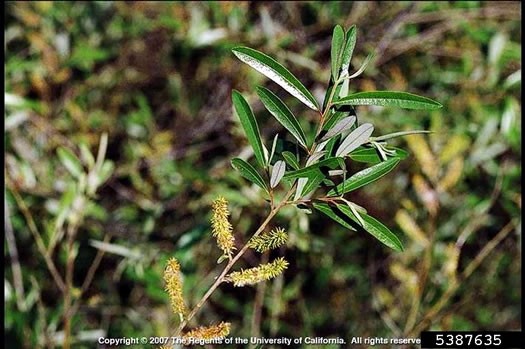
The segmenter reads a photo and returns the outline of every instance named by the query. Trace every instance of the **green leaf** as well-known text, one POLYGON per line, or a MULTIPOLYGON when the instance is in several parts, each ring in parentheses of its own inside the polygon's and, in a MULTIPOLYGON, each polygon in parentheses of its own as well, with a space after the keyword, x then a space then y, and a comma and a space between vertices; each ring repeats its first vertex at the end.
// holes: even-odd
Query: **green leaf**
POLYGON ((317 202, 313 201, 313 207, 326 215, 331 218, 338 223, 349 229, 353 231, 356 231, 356 229, 344 219, 338 215, 328 203, 324 202, 317 202))
POLYGON ((362 74, 367 67, 370 62, 373 58, 375 54, 374 53, 370 53, 365 59, 358 70, 356 72, 349 76, 347 80, 355 78, 362 74))
POLYGON ((114 163, 110 160, 105 160, 97 174, 97 186, 98 186, 102 184, 107 180, 109 179, 113 172, 115 167, 114 163))
POLYGON ((317 101, 313 96, 295 76, 282 65, 269 56, 256 50, 246 47, 237 47, 231 50, 239 59, 275 82, 310 108, 317 111, 320 109, 317 101))
POLYGON ((353 94, 333 102, 334 105, 368 105, 391 106, 409 109, 416 109, 429 110, 438 109, 442 107, 440 103, 428 98, 404 92, 390 91, 374 91, 370 92, 364 92, 353 94))
POLYGON ((364 123, 350 133, 343 141, 339 147, 336 152, 336 156, 341 157, 345 156, 366 142, 367 142, 374 129, 373 125, 369 123, 364 123))
MULTIPOLYGON (((307 159, 306 166, 309 166, 317 162, 320 158, 324 156, 325 152, 322 149, 318 151, 317 150, 307 159)), ((323 144, 320 144, 319 143, 318 148, 322 148, 323 144)))
POLYGON ((301 196, 305 196, 319 187, 319 186, 323 181, 326 177, 326 175, 319 169, 317 169, 314 173, 309 176, 307 181, 302 190, 301 196))
POLYGON ((297 182, 297 186, 296 191, 294 197, 294 201, 300 199, 302 195, 302 192, 308 180, 308 178, 299 178, 297 182))
POLYGON ((295 171, 286 173, 283 178, 307 178, 309 177, 322 167, 327 167, 331 169, 336 168, 339 164, 339 158, 333 157, 335 158, 331 158, 323 160, 314 164, 295 171))
MULTIPOLYGON (((323 102, 323 110, 326 110, 326 108, 329 102, 329 100, 328 100, 332 93, 332 89, 334 88, 335 83, 333 78, 331 74, 330 77, 329 83, 323 102)), ((334 94, 334 96, 336 95, 338 94, 334 94)))
POLYGON ((266 163, 264 151, 263 146, 260 135, 258 125, 256 121, 255 117, 249 105, 245 99, 239 91, 233 89, 232 98, 233 104, 249 141, 254 151, 255 156, 258 163, 261 167, 265 167, 266 163))
POLYGON ((328 179, 324 179, 322 183, 326 186, 335 186, 335 184, 332 180, 328 179))
POLYGON ((298 140, 300 144, 306 147, 306 138, 304 132, 301 127, 299 123, 293 114, 287 106, 271 91, 263 87, 256 87, 256 91, 259 97, 268 111, 298 140))
POLYGON ((340 120, 330 129, 328 131, 321 139, 321 141, 327 140, 337 135, 338 135, 352 127, 356 120, 356 116, 350 116, 340 120))
POLYGON ((251 182, 259 186, 268 192, 268 188, 266 184, 260 174, 256 171, 254 167, 245 161, 239 158, 234 158, 231 162, 234 169, 238 170, 241 175, 242 176, 251 182))
MULTIPOLYGON (((361 218, 364 222, 364 230, 365 230, 381 242, 387 246, 399 252, 403 251, 403 247, 402 244, 396 235, 391 232, 387 227, 380 222, 374 218, 365 213, 360 213, 361 218)), ((342 205, 337 205, 337 208, 355 222, 359 224, 359 220, 353 213, 350 208, 346 205, 340 204, 342 205)))
POLYGON ((326 157, 329 158, 333 156, 333 150, 340 137, 337 135, 329 140, 325 148, 326 150, 326 157))
POLYGON ((394 157, 356 173, 335 188, 329 191, 327 195, 330 196, 341 195, 359 188, 380 178, 389 172, 398 165, 397 164, 402 160, 396 157, 394 157))
POLYGON ((373 140, 376 141, 381 141, 390 139, 403 136, 415 134, 425 134, 432 133, 432 131, 422 130, 413 130, 409 131, 405 131, 393 133, 377 137, 373 137, 372 141, 373 140))
MULTIPOLYGON (((75 197, 77 193, 77 186, 75 182, 71 182, 63 193, 60 200, 59 207, 56 217, 54 230, 55 230, 54 234, 56 234, 62 227, 66 219, 69 214, 75 197)), ((57 237, 53 234, 52 241, 57 237)))
POLYGON ((331 48, 331 62, 332 76, 334 80, 337 80, 339 76, 339 72, 341 65, 341 52, 343 48, 345 35, 343 28, 339 25, 335 25, 333 32, 331 48))
MULTIPOLYGON (((351 116, 355 116, 355 112, 351 113, 347 111, 333 111, 333 113, 324 124, 323 129, 325 131, 327 131, 333 127, 337 122, 346 117, 351 116)), ((350 108, 354 108, 350 106, 345 106, 345 108, 350 108)))
MULTIPOLYGON (((353 160, 357 162, 361 162, 375 164, 382 162, 382 160, 376 148, 359 147, 348 155, 353 160)), ((404 159, 408 156, 408 153, 402 149, 394 147, 388 147, 385 149, 395 151, 395 155, 393 157, 404 159)))
POLYGON ((270 186, 271 188, 275 188, 279 183, 283 177, 285 172, 286 166, 284 161, 280 160, 275 163, 275 164, 272 169, 272 172, 270 182, 270 186))
POLYGON ((352 25, 347 32, 347 38, 345 47, 342 56, 342 63, 341 67, 342 75, 348 75, 349 68, 354 49, 356 44, 357 34, 357 29, 355 25, 352 25))
POLYGON ((228 259, 228 255, 224 254, 220 256, 217 261, 217 264, 221 264, 224 260, 228 259))
POLYGON ((83 168, 80 161, 70 150, 66 148, 60 147, 57 151, 57 155, 62 163, 66 168, 74 177, 79 178, 83 173, 83 168))
POLYGON ((86 165, 87 165, 89 169, 93 168, 95 164, 95 159, 89 149, 89 148, 86 143, 82 143, 79 145, 81 156, 81 158, 86 165))
POLYGON ((289 165, 296 170, 300 169, 299 168, 299 164, 295 155, 292 153, 288 151, 284 151, 281 155, 282 155, 287 164, 289 165))
POLYGON ((275 153, 275 151, 278 139, 278 132, 275 136, 273 141, 270 155, 268 159, 268 165, 270 164, 272 160, 275 153))

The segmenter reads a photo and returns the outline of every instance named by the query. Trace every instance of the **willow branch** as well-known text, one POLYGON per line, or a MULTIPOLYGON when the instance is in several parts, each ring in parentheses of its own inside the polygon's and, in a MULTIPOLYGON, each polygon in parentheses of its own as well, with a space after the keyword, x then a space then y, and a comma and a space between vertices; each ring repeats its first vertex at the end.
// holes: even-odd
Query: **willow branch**
MULTIPOLYGON (((201 308, 207 300, 224 280, 227 274, 237 261, 241 258, 244 253, 248 250, 249 246, 248 241, 239 252, 230 260, 216 280, 183 321, 180 325, 175 335, 179 335, 189 322, 201 308)), ((264 230, 271 220, 278 212, 281 208, 285 206, 289 197, 290 197, 294 190, 296 186, 292 186, 292 187, 285 195, 278 206, 271 210, 269 214, 257 230, 252 236, 253 239, 258 236, 264 230)))

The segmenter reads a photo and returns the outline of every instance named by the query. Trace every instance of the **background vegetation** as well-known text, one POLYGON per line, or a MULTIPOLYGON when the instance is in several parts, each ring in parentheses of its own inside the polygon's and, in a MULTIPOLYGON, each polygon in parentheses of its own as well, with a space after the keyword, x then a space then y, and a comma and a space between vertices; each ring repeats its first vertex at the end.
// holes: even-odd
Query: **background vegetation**
MULTIPOLYGON (((352 64, 359 64, 373 49, 377 54, 365 73, 350 84, 350 91, 401 90, 428 96, 445 106, 432 112, 366 107, 358 108, 359 121, 373 121, 380 135, 402 129, 429 129, 436 132, 429 136, 410 136, 395 141, 410 151, 410 157, 376 184, 352 193, 352 199, 391 228, 403 240, 405 252, 394 252, 367 235, 352 234, 319 213, 308 215, 289 207, 276 220, 291 236, 284 252, 290 265, 284 276, 255 288, 236 288, 222 284, 191 326, 230 321, 233 336, 341 336, 417 336, 421 329, 464 330, 521 330, 521 97, 521 8, 519 2, 449 2, 169 2, 12 2, 5 5, 5 177, 5 345, 10 348, 52 347, 63 342, 64 297, 52 278, 35 237, 40 234, 45 251, 54 240, 58 242, 49 255, 60 275, 66 273, 68 256, 75 256, 72 297, 81 301, 71 324, 75 347, 94 347, 97 337, 169 336, 177 324, 163 288, 162 271, 169 256, 180 260, 187 303, 194 304, 212 283, 220 254, 210 233, 210 202, 220 194, 229 200, 237 241, 244 241, 267 212, 257 188, 249 185, 231 168, 230 158, 249 155, 249 146, 231 106, 231 91, 234 87, 250 98, 265 140, 282 130, 256 100, 254 84, 269 86, 273 83, 237 60, 229 49, 240 44, 263 51, 286 65, 317 96, 322 95, 330 77, 330 44, 333 25, 358 25, 358 42, 352 64), (56 151, 62 146, 84 161, 80 172, 94 172, 100 185, 95 194, 82 191, 82 180, 65 167, 69 157, 56 151), (96 156, 103 133, 108 135, 105 171, 95 171, 86 149, 96 156), (75 241, 65 241, 73 228, 75 241), (91 282, 88 274, 97 267, 91 282)), ((305 130, 316 115, 309 110, 299 116, 305 130)), ((257 265, 260 256, 246 253, 244 266, 257 265)), ((281 94, 294 110, 306 110, 285 93, 281 94)))

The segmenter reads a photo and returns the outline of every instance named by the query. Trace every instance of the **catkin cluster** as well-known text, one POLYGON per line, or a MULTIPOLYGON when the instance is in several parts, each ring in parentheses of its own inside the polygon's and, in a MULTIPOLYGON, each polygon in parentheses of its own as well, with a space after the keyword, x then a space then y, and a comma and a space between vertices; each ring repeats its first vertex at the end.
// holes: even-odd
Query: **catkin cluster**
POLYGON ((165 269, 163 277, 166 285, 165 289, 168 294, 172 307, 173 311, 181 316, 185 315, 187 313, 187 309, 184 303, 183 295, 182 282, 180 275, 180 265, 175 258, 168 259, 167 265, 165 269))
POLYGON ((264 252, 268 250, 276 248, 286 243, 288 236, 287 232, 282 228, 276 228, 270 232, 258 236, 251 239, 249 243, 249 246, 254 249, 258 252, 264 252))
POLYGON ((212 225, 213 235, 216 239, 219 247, 229 259, 232 255, 234 248, 234 237, 232 233, 232 227, 228 219, 229 214, 228 207, 228 203, 226 199, 222 197, 218 197, 213 203, 212 207, 213 213, 211 221, 212 225))
POLYGON ((187 343, 190 338, 192 338, 195 340, 207 340, 224 338, 229 334, 230 330, 231 324, 226 322, 221 322, 219 324, 207 327, 200 327, 189 331, 183 335, 183 337, 187 343))
POLYGON ((272 263, 262 264, 257 267, 252 268, 230 273, 227 279, 227 281, 234 283, 234 286, 239 287, 247 285, 252 285, 262 281, 271 279, 277 276, 283 272, 288 266, 288 262, 282 257, 278 257, 272 263))

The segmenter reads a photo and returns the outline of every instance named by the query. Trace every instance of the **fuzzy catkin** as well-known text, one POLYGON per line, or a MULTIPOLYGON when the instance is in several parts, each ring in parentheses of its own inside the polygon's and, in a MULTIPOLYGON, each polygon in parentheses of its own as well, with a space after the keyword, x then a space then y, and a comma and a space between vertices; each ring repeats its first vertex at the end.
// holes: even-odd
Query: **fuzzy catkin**
POLYGON ((249 243, 249 246, 254 249, 258 252, 264 252, 268 250, 276 248, 286 243, 288 236, 287 232, 282 228, 276 228, 270 232, 258 236, 251 239, 249 243))
POLYGON ((189 331, 182 336, 186 342, 191 338, 195 340, 203 340, 220 339, 225 337, 230 333, 231 324, 226 322, 221 322, 219 324, 207 327, 200 327, 189 331))
POLYGON ((282 257, 278 257, 272 263, 262 264, 257 267, 252 268, 230 273, 226 280, 230 282, 233 282, 235 287, 241 287, 247 285, 252 285, 262 281, 271 279, 277 276, 283 272, 288 266, 288 262, 282 257))
POLYGON ((180 265, 175 258, 168 259, 167 265, 165 269, 163 277, 166 285, 165 289, 168 294, 172 307, 173 311, 177 314, 184 315, 187 313, 187 309, 184 303, 183 295, 182 282, 180 275, 180 265))
POLYGON ((234 237, 232 233, 232 227, 228 219, 229 214, 228 207, 228 203, 226 199, 222 197, 218 197, 213 203, 212 207, 213 213, 211 221, 212 225, 213 235, 216 239, 219 247, 224 253, 226 255, 230 258, 232 254, 235 249, 234 244, 234 237))

